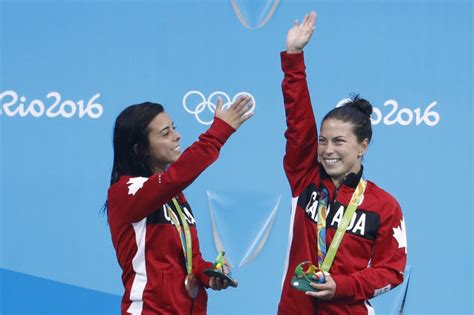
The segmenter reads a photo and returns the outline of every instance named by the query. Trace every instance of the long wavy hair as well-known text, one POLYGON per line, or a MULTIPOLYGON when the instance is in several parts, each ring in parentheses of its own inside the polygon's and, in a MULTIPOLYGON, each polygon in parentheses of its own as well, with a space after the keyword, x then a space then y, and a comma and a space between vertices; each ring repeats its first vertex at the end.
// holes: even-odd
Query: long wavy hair
MULTIPOLYGON (((152 171, 149 162, 149 142, 148 137, 150 131, 148 127, 151 121, 159 114, 164 112, 164 108, 161 104, 149 102, 132 105, 123 110, 116 118, 113 135, 113 146, 114 156, 110 182, 111 186, 118 181, 120 177, 125 175, 136 177, 140 176, 147 177, 152 176, 152 171)), ((107 212, 107 200, 103 207, 103 211, 107 212)))

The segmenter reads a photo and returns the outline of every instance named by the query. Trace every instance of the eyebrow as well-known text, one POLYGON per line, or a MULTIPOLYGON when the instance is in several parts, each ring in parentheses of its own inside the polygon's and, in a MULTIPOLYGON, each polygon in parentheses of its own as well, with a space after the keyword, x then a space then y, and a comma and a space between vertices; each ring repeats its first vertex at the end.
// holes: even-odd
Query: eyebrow
MULTIPOLYGON (((170 128, 170 126, 167 126, 165 127, 159 131, 160 133, 170 128)), ((175 125, 173 121, 171 124, 172 129, 173 128, 175 128, 175 125)))
POLYGON ((162 133, 164 131, 165 131, 171 127, 167 126, 165 127, 158 132, 162 133))
MULTIPOLYGON (((336 136, 330 139, 334 140, 343 139, 343 141, 346 137, 342 135, 338 136, 336 136)), ((327 138, 323 136, 319 136, 319 139, 328 140, 327 138)))

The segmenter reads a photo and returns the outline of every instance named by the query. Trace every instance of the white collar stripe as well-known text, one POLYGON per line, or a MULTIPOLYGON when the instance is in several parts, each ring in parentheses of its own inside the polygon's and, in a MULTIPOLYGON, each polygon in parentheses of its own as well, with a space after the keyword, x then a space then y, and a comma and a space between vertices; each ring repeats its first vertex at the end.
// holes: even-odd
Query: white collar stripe
POLYGON ((146 217, 140 221, 132 224, 135 232, 135 238, 137 247, 137 251, 132 261, 132 264, 135 275, 132 285, 130 293, 130 298, 131 304, 127 311, 128 313, 136 315, 140 315, 142 313, 143 305, 143 294, 147 281, 145 254, 146 232, 146 217))

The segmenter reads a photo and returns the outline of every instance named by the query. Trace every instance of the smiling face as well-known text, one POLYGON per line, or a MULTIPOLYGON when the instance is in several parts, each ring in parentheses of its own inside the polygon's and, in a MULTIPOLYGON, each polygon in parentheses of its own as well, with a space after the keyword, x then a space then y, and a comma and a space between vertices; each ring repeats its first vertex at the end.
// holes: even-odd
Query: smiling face
POLYGON ((319 138, 318 151, 318 157, 326 172, 330 176, 336 187, 339 187, 345 177, 349 174, 359 172, 361 165, 361 161, 362 155, 366 152, 368 145, 368 138, 359 143, 356 136, 353 131, 353 127, 352 123, 330 118, 323 122, 319 138))
POLYGON ((153 119, 148 126, 149 133, 148 137, 149 143, 149 163, 151 170, 155 173, 161 172, 165 170, 168 164, 174 162, 179 158, 181 151, 179 142, 180 140, 180 135, 176 130, 173 123, 167 113, 162 112, 153 119))

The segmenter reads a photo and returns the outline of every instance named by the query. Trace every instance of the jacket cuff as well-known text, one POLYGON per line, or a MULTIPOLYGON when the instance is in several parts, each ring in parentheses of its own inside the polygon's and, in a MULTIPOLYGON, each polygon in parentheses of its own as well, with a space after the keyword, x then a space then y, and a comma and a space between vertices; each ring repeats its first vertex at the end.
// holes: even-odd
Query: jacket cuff
POLYGON ((233 128, 228 124, 216 116, 211 126, 208 131, 208 133, 212 135, 218 139, 223 145, 227 140, 236 130, 233 128))
POLYGON ((350 278, 346 276, 342 275, 334 275, 332 277, 336 284, 336 289, 335 296, 333 297, 337 298, 352 297, 353 295, 353 290, 352 286, 350 282, 350 278))
POLYGON ((304 52, 290 54, 285 51, 284 51, 280 53, 282 70, 285 72, 290 71, 296 71, 300 70, 304 71, 306 69, 304 61, 304 52))

